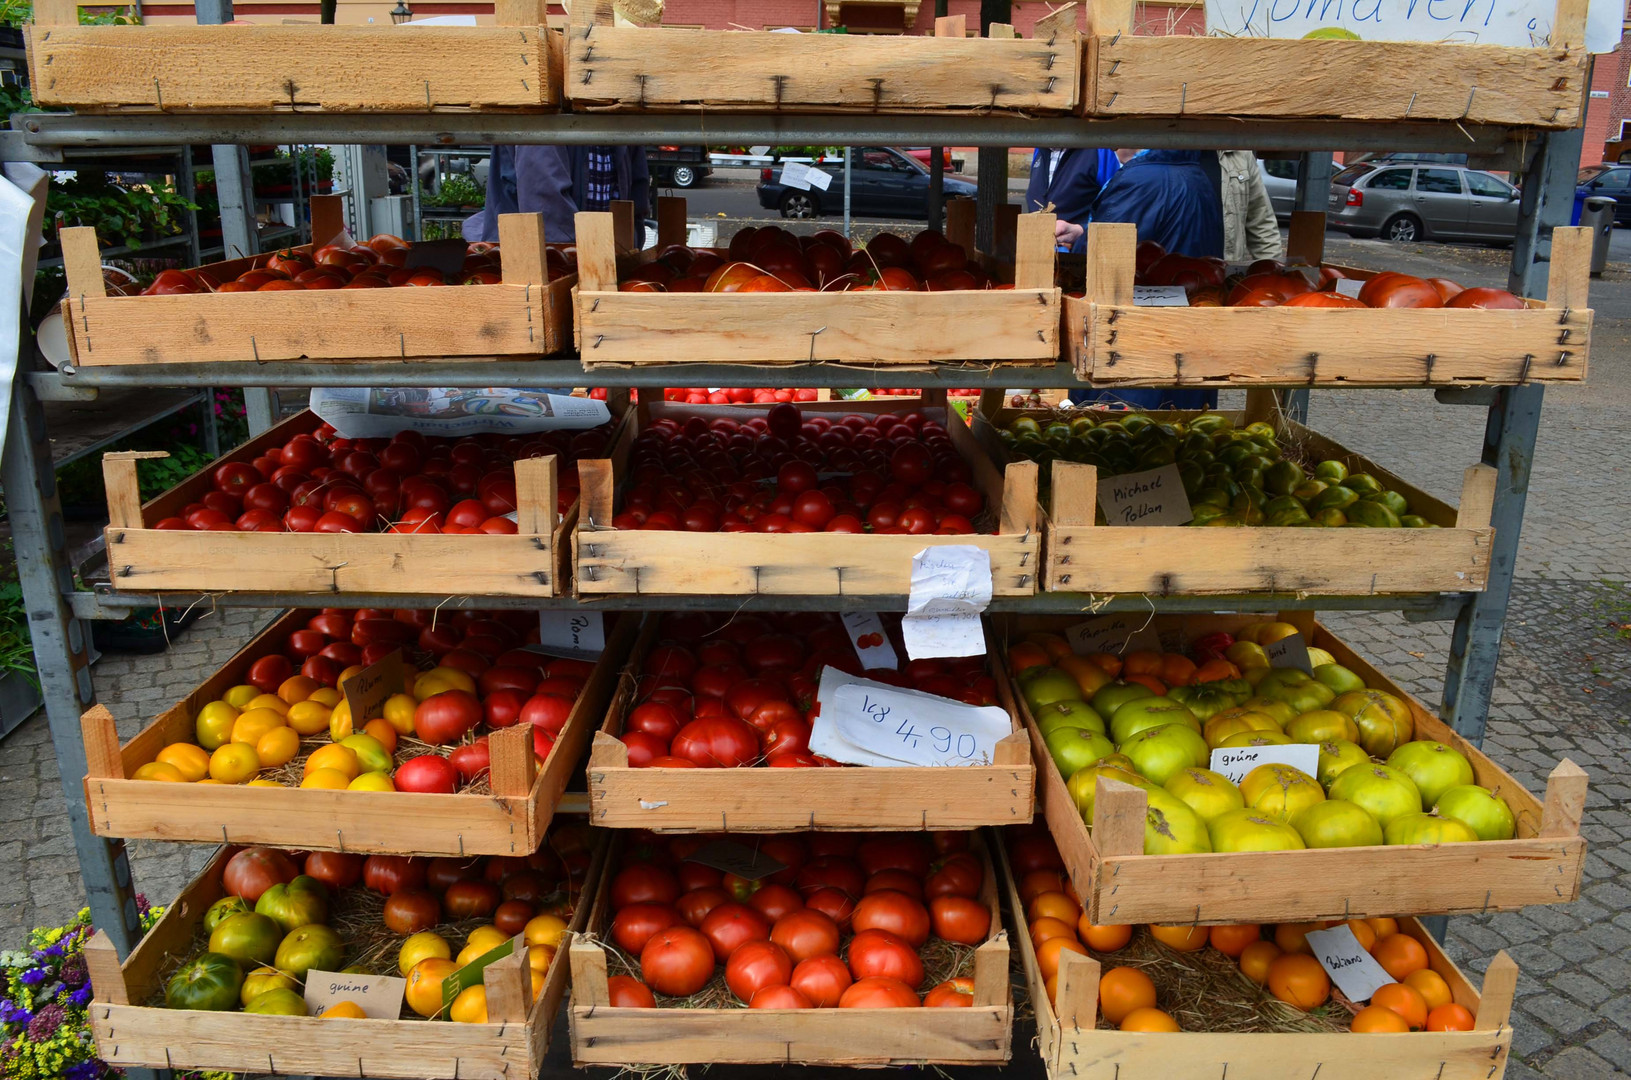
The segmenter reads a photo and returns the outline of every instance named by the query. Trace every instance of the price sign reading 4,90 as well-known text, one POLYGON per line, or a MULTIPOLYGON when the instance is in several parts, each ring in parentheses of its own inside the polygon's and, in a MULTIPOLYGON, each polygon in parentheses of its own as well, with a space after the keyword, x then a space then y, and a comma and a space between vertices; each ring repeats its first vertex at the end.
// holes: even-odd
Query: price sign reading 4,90
POLYGON ((853 680, 823 694, 817 724, 824 738, 840 744, 835 752, 821 751, 844 761, 843 748, 852 748, 857 761, 874 764, 950 766, 990 764, 994 759, 996 743, 1011 733, 1011 720, 1003 708, 975 706, 866 680, 853 680))
POLYGON ((889 703, 863 691, 860 709, 882 728, 889 729, 911 750, 920 750, 927 743, 928 750, 941 757, 950 756, 971 762, 978 750, 978 742, 974 735, 966 731, 954 731, 943 724, 930 724, 922 730, 909 713, 894 714, 898 711, 889 703))

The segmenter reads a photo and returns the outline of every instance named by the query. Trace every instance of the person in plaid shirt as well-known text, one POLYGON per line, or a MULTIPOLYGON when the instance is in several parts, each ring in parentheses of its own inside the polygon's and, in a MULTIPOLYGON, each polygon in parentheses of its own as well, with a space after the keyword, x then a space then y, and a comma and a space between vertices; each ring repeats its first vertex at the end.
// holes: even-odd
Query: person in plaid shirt
POLYGON ((650 180, 645 148, 633 146, 494 146, 490 162, 486 207, 463 223, 463 237, 470 241, 497 241, 497 216, 507 212, 543 212, 548 242, 575 243, 574 214, 580 211, 602 211, 615 201, 627 199, 634 203, 637 221, 650 217, 650 180))

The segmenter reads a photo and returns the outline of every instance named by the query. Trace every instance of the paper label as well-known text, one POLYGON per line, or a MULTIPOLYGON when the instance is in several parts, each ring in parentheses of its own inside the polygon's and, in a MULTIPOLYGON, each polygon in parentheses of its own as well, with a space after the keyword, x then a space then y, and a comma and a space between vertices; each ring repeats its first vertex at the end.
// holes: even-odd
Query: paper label
POLYGON ((524 939, 520 934, 483 954, 446 977, 442 984, 442 995, 444 1012, 450 1008, 460 992, 472 986, 483 984, 485 968, 494 962, 512 956, 519 940, 525 949, 524 939))
MULTIPOLYGON (((1426 41, 1448 44, 1474 44, 1532 48, 1559 43, 1554 31, 1554 7, 1522 0, 1484 0, 1456 3, 1419 3, 1414 0, 1369 0, 1350 3, 1284 4, 1250 0, 1207 0, 1204 10, 1207 33, 1231 37, 1286 38, 1341 35, 1368 41, 1426 41)), ((1611 50, 1614 44, 1593 33, 1593 20, 1588 13, 1586 45, 1591 52, 1611 50)), ((1591 15, 1607 7, 1617 23, 1625 14, 1622 6, 1590 4, 1591 15)))
POLYGON ((1320 279, 1320 272, 1318 268, 1307 265, 1295 265, 1287 268, 1294 270, 1302 276, 1311 287, 1317 287, 1320 279))
POLYGON ((1358 297, 1366 282, 1362 280, 1349 278, 1338 278, 1334 284, 1334 291, 1340 295, 1352 298, 1358 297))
POLYGON ((805 164, 797 162, 788 162, 783 165, 780 181, 782 185, 810 191, 811 185, 808 175, 811 170, 805 164))
POLYGON ((844 675, 829 667, 823 673, 811 738, 812 751, 853 763, 922 766, 958 766, 990 764, 994 759, 995 744, 1013 731, 1008 712, 996 706, 972 706, 937 696, 844 675), (825 745, 834 745, 836 753, 816 749, 818 730, 825 745))
POLYGON ((462 271, 467 252, 467 244, 462 238, 415 242, 410 245, 405 257, 404 266, 408 268, 431 267, 446 275, 453 275, 462 271))
POLYGON ((1263 647, 1272 667, 1287 667, 1299 669, 1311 675, 1313 674, 1313 665, 1304 639, 1299 632, 1263 647))
POLYGON ((310 1016, 319 1016, 329 1007, 344 1001, 353 1002, 361 1008, 367 1018, 397 1020, 400 1016, 407 979, 396 977, 314 970, 307 972, 304 989, 304 997, 310 1016))
POLYGON ((1382 987, 1395 981, 1372 955, 1363 948, 1350 927, 1344 924, 1331 929, 1309 932, 1306 937, 1311 950, 1337 986, 1348 999, 1356 1003, 1366 1002, 1382 987))
POLYGON ((863 611, 843 612, 841 619, 864 669, 898 669, 899 662, 881 620, 876 613, 863 611))
POLYGON ((1067 628, 1063 634, 1076 654, 1106 653, 1119 654, 1130 651, 1157 650, 1163 648, 1160 636, 1150 630, 1150 616, 1146 613, 1122 613, 1099 617, 1067 628))
POLYGON ((578 611, 540 610, 540 639, 537 645, 540 651, 577 658, 597 659, 605 650, 605 636, 604 613, 597 611, 582 612, 578 611))
POLYGON ((1139 306, 1189 306, 1188 295, 1183 286, 1143 286, 1135 285, 1133 291, 1134 305, 1139 306))
POLYGON ((1256 747, 1218 748, 1212 750, 1209 768, 1237 784, 1254 769, 1263 764, 1278 764, 1292 766, 1311 776, 1317 776, 1320 747, 1316 744, 1288 744, 1256 747))
POLYGON ((1177 526, 1187 524, 1193 516, 1177 465, 1167 465, 1157 469, 1099 479, 1096 497, 1109 526, 1177 526))
POLYGON ((756 848, 740 842, 725 840, 709 842, 684 860, 708 866, 750 881, 757 881, 785 869, 785 864, 756 848))
POLYGON ((365 722, 381 715, 385 703, 391 696, 404 691, 405 681, 402 654, 398 649, 343 682, 341 688, 351 714, 354 730, 360 731, 365 722))
POLYGON ((832 181, 832 175, 821 168, 809 167, 806 173, 806 181, 815 188, 823 191, 828 190, 832 181))
POLYGON ((908 610, 902 621, 903 640, 909 658, 981 656, 987 650, 981 615, 992 598, 992 581, 989 551, 972 545, 948 545, 926 548, 914 555, 908 610))

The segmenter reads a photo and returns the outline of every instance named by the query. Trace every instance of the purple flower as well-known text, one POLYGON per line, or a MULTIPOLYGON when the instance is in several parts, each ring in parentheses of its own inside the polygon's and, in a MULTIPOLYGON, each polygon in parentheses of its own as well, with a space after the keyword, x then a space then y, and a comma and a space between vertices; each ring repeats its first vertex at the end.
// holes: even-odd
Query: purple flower
POLYGON ((63 955, 65 948, 65 944, 68 939, 65 939, 46 948, 43 952, 43 958, 58 958, 63 955))
POLYGON ((40 1009, 27 1026, 27 1034, 30 1039, 36 1041, 44 1041, 53 1037, 65 1018, 65 1011, 61 1005, 53 1002, 40 1009))
POLYGON ((32 1014, 27 1010, 18 1006, 9 999, 2 999, 0 1003, 0 1023, 20 1023, 25 1024, 32 1019, 32 1014))
POLYGON ((93 1059, 71 1066, 65 1073, 66 1080, 99 1080, 104 1074, 104 1066, 100 1060, 93 1059))
POLYGON ((143 915, 147 914, 150 909, 150 904, 144 893, 138 893, 135 898, 139 914, 143 915))
POLYGON ((71 988, 76 988, 84 985, 88 977, 86 965, 82 955, 76 955, 68 958, 63 964, 60 973, 60 978, 65 985, 71 988))
POLYGON ((92 990, 88 987, 82 987, 71 992, 68 996, 68 1001, 75 1007, 82 1008, 88 1005, 92 997, 92 990))
POLYGON ((47 978, 49 973, 43 968, 32 968, 22 973, 19 980, 26 985, 33 986, 41 985, 47 978))

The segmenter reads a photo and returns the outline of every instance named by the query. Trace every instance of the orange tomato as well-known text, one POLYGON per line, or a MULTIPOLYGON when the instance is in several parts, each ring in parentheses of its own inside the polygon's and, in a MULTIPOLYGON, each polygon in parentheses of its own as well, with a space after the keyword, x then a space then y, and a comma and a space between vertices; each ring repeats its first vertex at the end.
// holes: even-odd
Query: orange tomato
POLYGON ((1388 1008, 1402 1016, 1412 1030, 1419 1030, 1426 1026, 1428 1006, 1420 993, 1405 983, 1396 982, 1380 987, 1371 998, 1371 1004, 1388 1008))
POLYGON ((1169 653, 1163 655, 1159 677, 1170 686, 1191 685, 1197 681, 1198 669, 1196 664, 1181 654, 1169 653))
POLYGON ((1430 969, 1422 969, 1410 973, 1403 981, 1418 992, 1424 1000, 1429 1010, 1435 1009, 1452 1001, 1450 988, 1442 976, 1430 969))
POLYGON ((1211 927, 1209 933, 1209 941, 1212 946, 1224 954, 1233 958, 1239 958, 1248 946, 1261 940, 1261 927, 1256 924, 1239 924, 1237 925, 1220 925, 1211 927))
POLYGON ((363 727, 363 732, 375 738, 385 749, 388 754, 394 754, 398 740, 398 734, 388 721, 381 717, 368 721, 363 727))
POLYGON ((1167 1013, 1157 1008, 1147 1007, 1134 1010, 1120 1024, 1120 1031, 1133 1032, 1168 1033, 1181 1031, 1177 1021, 1167 1013))
POLYGON ((1209 928, 1183 925, 1166 925, 1150 924, 1149 929, 1153 937, 1158 941, 1180 952, 1191 952, 1200 950, 1207 945, 1209 938, 1209 928))
POLYGON ((1245 947, 1238 960, 1241 972, 1260 986, 1267 983, 1270 964, 1284 953, 1272 941, 1257 941, 1245 947))
POLYGON ((321 683, 314 679, 303 675, 294 675, 282 682, 279 686, 277 692, 277 697, 285 703, 291 705, 308 699, 313 692, 321 688, 321 683))
POLYGON ((1373 948, 1377 940, 1377 935, 1375 929, 1371 927, 1367 921, 1359 919, 1347 920, 1347 925, 1354 934, 1361 947, 1368 952, 1373 948))
POLYGON ((1071 924, 1053 917, 1044 917, 1033 921, 1030 925, 1029 930, 1033 946, 1039 949, 1042 943, 1052 938, 1065 937, 1075 941, 1077 935, 1071 924))
POLYGON ((1474 1029, 1474 1015, 1460 1004, 1451 1003, 1438 1006, 1429 1011, 1426 1026, 1427 1031, 1469 1031, 1474 1029))
POLYGON ((1388 974, 1397 980, 1402 980, 1413 972, 1428 968, 1428 958, 1425 948, 1413 937, 1400 933, 1381 939, 1372 951, 1373 955, 1388 974))
POLYGON ((1161 680, 1151 675, 1137 674, 1124 676, 1124 682, 1133 683, 1145 686, 1158 696, 1166 696, 1168 688, 1161 680))
POLYGON ((1051 892, 1065 893, 1067 884, 1062 874, 1055 870, 1035 870, 1025 874, 1019 881, 1018 890, 1022 901, 1028 906, 1038 895, 1051 892))
POLYGON ((1270 962, 1268 974, 1268 988, 1277 998, 1306 1011, 1319 1007, 1328 1000, 1330 992, 1329 978, 1317 958, 1305 953, 1287 953, 1270 962))
POLYGON ((1380 1005, 1370 1005, 1363 1009, 1352 1018, 1350 1030, 1357 1033, 1407 1033, 1410 1029, 1404 1018, 1392 1010, 1380 1005))
POLYGON ((1093 951, 1104 953, 1115 952, 1126 946, 1131 940, 1133 927, 1129 925, 1111 925, 1099 926, 1091 923, 1085 911, 1078 920, 1076 929, 1080 939, 1093 951))
POLYGON ((1317 922, 1283 923, 1276 926, 1274 940, 1283 952, 1312 954, 1306 940, 1306 935, 1309 931, 1325 929, 1329 923, 1317 922))
POLYGON ((1198 667, 1195 677, 1196 683, 1202 683, 1241 678, 1241 670, 1229 660, 1219 657, 1208 661, 1198 667))
POLYGON ((1033 632, 1027 635, 1027 642, 1034 644, 1043 649, 1050 663, 1057 664, 1061 659, 1073 655, 1073 650, 1068 641, 1059 634, 1044 632, 1033 632))
POLYGON ((1061 953, 1069 951, 1086 956, 1088 951, 1073 937, 1069 938, 1059 937, 1046 940, 1037 950, 1037 959, 1039 970, 1045 980, 1057 974, 1061 961, 1061 953))
POLYGON ((1102 669, 1113 679, 1119 676, 1122 670, 1123 664, 1120 658, 1112 654, 1100 652, 1088 654, 1086 658, 1096 664, 1102 669))
POLYGON ((1137 1009, 1154 1007, 1156 1002, 1156 992, 1153 982, 1142 971, 1131 967, 1121 966, 1104 973, 1099 984, 1099 998, 1100 1012, 1109 1023, 1118 1025, 1130 1014, 1137 1009))
POLYGON ((1126 654, 1123 659, 1123 678, 1130 678, 1134 675, 1146 675, 1160 678, 1163 670, 1163 654, 1153 651, 1134 651, 1126 654))
POLYGON ((1390 917, 1373 917, 1365 920, 1372 928, 1378 941, 1399 933, 1398 921, 1390 917))
POLYGON ((1080 906, 1062 892, 1041 893, 1031 900, 1027 909, 1027 916, 1031 920, 1047 917, 1055 918, 1073 925, 1081 914, 1080 906))
POLYGON ((1045 666, 1049 664, 1048 655, 1040 645, 1028 641, 1011 645, 1008 651, 1008 662, 1011 673, 1016 675, 1032 667, 1045 666))

